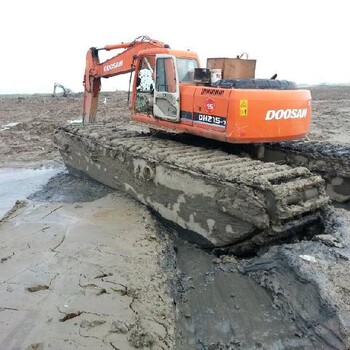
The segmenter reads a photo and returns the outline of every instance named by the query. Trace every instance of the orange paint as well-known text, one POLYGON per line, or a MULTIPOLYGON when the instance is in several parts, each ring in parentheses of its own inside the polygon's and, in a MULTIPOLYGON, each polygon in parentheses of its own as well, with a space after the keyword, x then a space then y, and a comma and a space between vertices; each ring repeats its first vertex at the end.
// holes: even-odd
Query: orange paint
POLYGON ((264 90, 228 89, 210 88, 210 90, 223 91, 222 95, 212 96, 201 92, 208 87, 187 85, 180 86, 180 107, 182 111, 190 112, 192 119, 182 119, 177 123, 157 119, 150 115, 145 115, 136 113, 131 116, 133 120, 154 126, 176 130, 232 143, 258 143, 284 141, 302 138, 308 133, 311 119, 311 96, 309 90, 264 90), (222 117, 226 119, 226 127, 194 121, 194 113, 216 117, 222 117), (248 113, 245 117, 240 115, 240 100, 248 100, 248 113), (205 108, 205 101, 209 98, 213 99, 215 105, 214 109, 210 114, 205 108), (296 118, 297 114, 292 118, 293 109, 301 113, 305 110, 307 114, 300 114, 301 118, 296 118))
POLYGON ((105 78, 134 71, 134 76, 138 79, 138 70, 149 68, 155 81, 162 73, 161 91, 158 90, 157 119, 152 114, 152 91, 146 92, 138 90, 137 79, 134 79, 131 103, 132 119, 151 126, 174 130, 232 143, 261 143, 299 139, 305 136, 309 131, 311 119, 311 93, 307 90, 240 89, 230 88, 219 88, 193 82, 179 83, 176 79, 177 74, 172 67, 181 62, 191 60, 199 66, 199 60, 196 52, 172 50, 161 42, 145 37, 127 43, 105 46, 103 50, 125 50, 105 62, 99 63, 98 49, 92 48, 87 52, 84 80, 84 122, 95 122, 100 86, 100 78, 105 78), (148 100, 150 104, 144 113, 136 112, 136 99, 139 93, 143 95, 141 100, 148 100), (157 55, 167 55, 163 73, 155 71, 156 59, 157 55), (176 113, 178 104, 180 109, 180 121, 176 113))

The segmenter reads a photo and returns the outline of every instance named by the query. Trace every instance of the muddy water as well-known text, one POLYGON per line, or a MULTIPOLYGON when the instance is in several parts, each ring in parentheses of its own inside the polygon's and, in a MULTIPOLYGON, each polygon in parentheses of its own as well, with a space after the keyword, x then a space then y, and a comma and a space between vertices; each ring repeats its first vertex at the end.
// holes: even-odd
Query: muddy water
POLYGON ((233 258, 226 258, 228 261, 221 260, 190 244, 176 240, 177 262, 180 274, 177 290, 176 304, 177 310, 177 349, 301 349, 314 349, 314 346, 308 338, 302 337, 294 321, 273 305, 271 295, 250 277, 237 271, 237 265, 233 258))
POLYGON ((23 200, 27 198, 32 200, 70 203, 86 201, 87 202, 101 198, 110 193, 115 191, 90 179, 80 179, 71 175, 63 168, 42 168, 38 169, 24 168, 0 168, 0 218, 2 218, 6 212, 12 208, 17 200, 23 200))
POLYGON ((63 169, 44 168, 40 169, 14 168, 0 168, 0 218, 2 218, 5 213, 12 208, 16 201, 17 200, 22 200, 28 197, 32 193, 39 189, 53 176, 63 169))
POLYGON ((103 185, 102 184, 88 178, 79 178, 70 174, 66 171, 53 176, 42 188, 31 195, 29 199, 38 201, 59 202, 69 203, 82 202, 90 202, 103 197, 115 191, 115 190, 103 185))

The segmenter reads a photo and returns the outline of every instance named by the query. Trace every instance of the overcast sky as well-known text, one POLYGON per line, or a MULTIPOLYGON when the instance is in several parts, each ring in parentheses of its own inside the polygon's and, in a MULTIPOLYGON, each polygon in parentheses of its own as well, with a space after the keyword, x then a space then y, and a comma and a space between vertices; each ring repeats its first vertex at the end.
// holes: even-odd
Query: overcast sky
MULTIPOLYGON (((189 49, 197 52, 204 67, 207 57, 234 57, 247 51, 249 58, 257 59, 256 78, 267 78, 278 72, 278 78, 292 80, 298 83, 350 83, 350 50, 347 38, 350 32, 348 2, 344 0, 284 0, 233 0, 229 1, 218 0, 210 2, 184 0, 166 1, 155 0, 113 1, 89 1, 59 0, 55 1, 25 0, 3 0, 0 5, 0 41, 1 45, 0 66, 0 93, 23 93, 52 92, 54 82, 60 83, 76 92, 84 90, 82 84, 86 51, 93 46, 98 47, 132 40, 137 36, 146 35, 169 44, 174 49, 189 49)), ((102 90, 128 89, 126 75, 102 80, 102 90)))

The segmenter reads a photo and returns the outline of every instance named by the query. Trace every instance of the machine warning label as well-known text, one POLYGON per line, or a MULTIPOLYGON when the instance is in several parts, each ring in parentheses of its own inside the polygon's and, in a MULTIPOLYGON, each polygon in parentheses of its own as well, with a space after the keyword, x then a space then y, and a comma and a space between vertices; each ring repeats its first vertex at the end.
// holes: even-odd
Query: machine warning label
POLYGON ((215 101, 211 98, 207 98, 204 102, 204 106, 205 110, 209 113, 212 113, 215 109, 215 101))
POLYGON ((214 116, 206 114, 196 113, 194 113, 193 116, 193 121, 198 123, 210 125, 214 125, 216 126, 225 128, 226 126, 226 118, 219 116, 214 116))
POLYGON ((240 102, 240 116, 247 116, 248 114, 248 100, 244 99, 241 99, 240 102))

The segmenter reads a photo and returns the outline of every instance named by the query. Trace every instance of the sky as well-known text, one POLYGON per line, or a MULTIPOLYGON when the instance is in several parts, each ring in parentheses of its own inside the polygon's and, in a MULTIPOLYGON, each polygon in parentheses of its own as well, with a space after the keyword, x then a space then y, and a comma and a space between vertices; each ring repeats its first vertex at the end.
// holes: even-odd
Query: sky
MULTIPOLYGON (((350 47, 347 41, 350 32, 348 2, 344 0, 243 0, 218 0, 211 2, 182 0, 170 1, 153 0, 115 1, 86 1, 63 0, 55 1, 29 0, 5 0, 0 2, 0 51, 0 94, 23 93, 51 93, 55 82, 62 84, 75 92, 83 91, 82 83, 85 65, 85 56, 89 48, 130 41, 143 34, 168 44, 174 49, 196 51, 201 60, 201 66, 205 67, 207 57, 233 57, 248 52, 249 58, 257 60, 256 78, 268 78, 277 73, 279 79, 291 80, 301 84, 336 83, 350 83, 350 47)), ((128 75, 123 75, 102 80, 102 90, 109 91, 128 89, 128 75)), ((101 57, 105 59, 118 53, 115 51, 101 57)))

